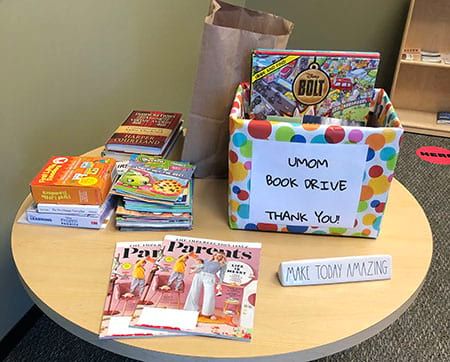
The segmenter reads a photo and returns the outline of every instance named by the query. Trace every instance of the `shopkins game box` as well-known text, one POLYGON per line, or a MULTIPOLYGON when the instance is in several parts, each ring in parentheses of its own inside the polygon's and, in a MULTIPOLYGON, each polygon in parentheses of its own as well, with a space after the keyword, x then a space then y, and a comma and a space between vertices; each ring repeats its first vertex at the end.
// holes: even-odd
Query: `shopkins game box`
POLYGON ((305 114, 360 121, 365 119, 368 114, 370 103, 373 97, 374 87, 381 54, 373 52, 316 51, 310 50, 276 50, 258 49, 253 52, 252 57, 251 97, 250 102, 250 119, 266 119, 266 115, 297 116, 305 114))

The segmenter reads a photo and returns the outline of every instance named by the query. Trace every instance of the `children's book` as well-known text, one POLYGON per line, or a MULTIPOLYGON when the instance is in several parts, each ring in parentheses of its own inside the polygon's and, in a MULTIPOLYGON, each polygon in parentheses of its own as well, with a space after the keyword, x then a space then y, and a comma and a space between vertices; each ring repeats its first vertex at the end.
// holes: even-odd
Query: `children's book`
POLYGON ((265 119, 267 115, 277 115, 296 116, 304 114, 309 114, 334 118, 363 121, 368 114, 373 92, 380 59, 380 53, 365 52, 330 51, 297 50, 257 49, 252 52, 252 66, 250 118, 265 119))
POLYGON ((156 111, 140 111, 134 110, 129 115, 125 121, 117 128, 109 140, 105 144, 106 151, 113 151, 133 153, 145 153, 157 155, 163 154, 167 146, 177 134, 182 122, 180 113, 171 113, 156 111))
POLYGON ((167 212, 188 213, 192 213, 192 205, 190 201, 190 193, 187 199, 188 201, 186 205, 180 204, 182 205, 173 204, 175 205, 169 205, 155 204, 125 197, 123 198, 126 209, 131 210, 143 212, 158 212, 163 213, 167 212))
POLYGON ((181 178, 154 172, 147 169, 130 167, 119 179, 112 187, 112 191, 119 195, 126 196, 140 200, 154 202, 167 202, 173 204, 181 196, 189 191, 189 180, 181 178))
POLYGON ((133 154, 130 158, 129 167, 137 168, 141 168, 148 169, 155 172, 177 177, 185 178, 188 179, 192 178, 193 174, 195 170, 195 166, 187 162, 178 161, 174 161, 166 159, 160 157, 156 157, 143 154, 133 154))
POLYGON ((186 212, 180 212, 182 213, 174 212, 149 212, 129 210, 124 207, 122 201, 120 201, 116 209, 116 214, 125 217, 129 217, 144 218, 156 220, 167 220, 171 219, 182 220, 190 220, 192 217, 190 213, 186 212))
POLYGON ((164 238, 160 260, 161 267, 157 272, 153 281, 154 294, 145 298, 137 305, 131 321, 130 326, 155 330, 162 330, 215 337, 250 341, 252 337, 261 246, 261 243, 232 242, 168 235, 164 238))
POLYGON ((122 242, 116 243, 113 259, 111 272, 109 279, 102 317, 99 336, 99 339, 144 337, 155 336, 163 336, 174 335, 163 331, 151 331, 147 329, 130 328, 129 323, 135 307, 141 300, 152 294, 150 287, 155 274, 159 268, 158 263, 160 257, 161 241, 135 241, 133 242, 122 242))

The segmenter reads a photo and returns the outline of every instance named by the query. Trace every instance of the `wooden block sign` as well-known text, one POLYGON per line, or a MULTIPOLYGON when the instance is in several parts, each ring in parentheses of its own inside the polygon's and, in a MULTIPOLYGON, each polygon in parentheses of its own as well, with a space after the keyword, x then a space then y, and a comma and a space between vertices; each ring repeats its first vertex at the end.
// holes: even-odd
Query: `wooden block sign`
POLYGON ((278 276, 280 281, 283 286, 296 286, 353 282, 390 279, 392 272, 392 257, 389 255, 369 255, 367 256, 356 256, 318 259, 311 259, 282 262, 279 267, 278 276))

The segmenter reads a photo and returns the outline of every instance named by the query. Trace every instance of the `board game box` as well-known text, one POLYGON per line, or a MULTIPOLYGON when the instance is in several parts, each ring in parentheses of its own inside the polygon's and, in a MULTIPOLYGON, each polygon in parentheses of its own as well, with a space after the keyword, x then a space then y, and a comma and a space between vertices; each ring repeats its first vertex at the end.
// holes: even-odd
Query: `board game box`
POLYGON ((104 202, 111 187, 112 183, 116 176, 116 161, 111 158, 72 156, 53 156, 47 162, 30 183, 31 192, 35 203, 74 204, 100 205, 104 202))
POLYGON ((250 118, 257 119, 266 119, 266 115, 296 116, 307 114, 350 120, 364 120, 368 113, 371 100, 373 96, 375 81, 380 59, 379 53, 369 52, 316 51, 310 50, 274 50, 258 49, 253 52, 252 57, 251 97, 250 102, 250 118))

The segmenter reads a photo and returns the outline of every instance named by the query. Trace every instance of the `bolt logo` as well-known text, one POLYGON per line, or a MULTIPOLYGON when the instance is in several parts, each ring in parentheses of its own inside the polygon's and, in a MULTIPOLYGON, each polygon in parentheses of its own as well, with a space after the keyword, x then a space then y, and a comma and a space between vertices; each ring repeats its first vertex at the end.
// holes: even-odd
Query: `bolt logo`
POLYGON ((293 96, 301 103, 307 105, 316 105, 325 99, 329 92, 330 88, 330 81, 328 75, 320 69, 319 63, 312 63, 307 70, 305 70, 298 74, 293 83, 293 96))
POLYGON ((68 158, 64 157, 59 157, 55 158, 52 162, 55 164, 62 164, 68 162, 68 158))

